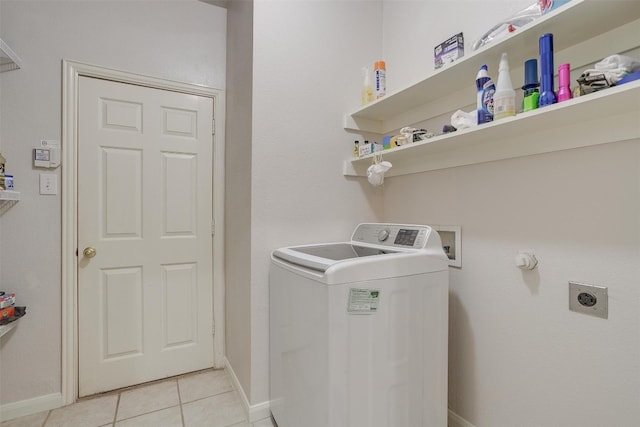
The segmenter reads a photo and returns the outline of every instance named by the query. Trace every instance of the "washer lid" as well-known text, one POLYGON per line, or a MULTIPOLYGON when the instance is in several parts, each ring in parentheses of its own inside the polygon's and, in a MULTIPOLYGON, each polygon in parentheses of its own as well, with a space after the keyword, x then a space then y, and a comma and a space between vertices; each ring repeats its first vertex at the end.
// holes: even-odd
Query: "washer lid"
POLYGON ((275 257, 280 258, 294 264, 320 271, 326 271, 329 267, 337 262, 346 260, 372 256, 386 255, 399 253, 400 251, 384 248, 355 245, 346 243, 333 243, 317 245, 309 245, 277 249, 273 254, 275 257))
POLYGON ((362 257, 393 253, 399 252, 397 251, 379 248, 354 245, 347 243, 337 243, 335 244, 295 247, 290 249, 295 251, 332 260, 343 260, 362 257))

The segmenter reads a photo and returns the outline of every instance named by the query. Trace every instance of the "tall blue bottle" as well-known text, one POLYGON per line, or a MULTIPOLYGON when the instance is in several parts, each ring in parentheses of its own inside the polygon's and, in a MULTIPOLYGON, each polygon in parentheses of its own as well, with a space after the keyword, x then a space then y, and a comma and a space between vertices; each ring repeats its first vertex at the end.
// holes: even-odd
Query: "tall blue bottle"
POLYGON ((493 121, 493 94, 495 91, 495 86, 488 74, 488 70, 487 65, 483 65, 478 72, 476 77, 477 97, 476 108, 477 106, 477 125, 493 121))
POLYGON ((538 106, 541 107, 553 104, 557 102, 557 98, 555 93, 554 86, 553 35, 549 33, 540 37, 539 41, 540 63, 540 94, 538 102, 538 106))

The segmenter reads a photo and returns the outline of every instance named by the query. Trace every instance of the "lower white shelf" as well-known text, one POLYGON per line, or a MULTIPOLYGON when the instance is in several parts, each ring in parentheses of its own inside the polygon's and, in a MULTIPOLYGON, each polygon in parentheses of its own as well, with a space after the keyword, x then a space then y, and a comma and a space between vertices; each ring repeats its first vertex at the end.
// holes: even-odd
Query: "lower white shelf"
POLYGON ((15 200, 16 201, 20 199, 20 192, 7 190, 0 190, 0 201, 11 201, 15 200))
MULTIPOLYGON (((409 144, 382 152, 383 159, 391 162, 393 166, 385 175, 389 177, 505 159, 640 138, 640 80, 563 102, 476 127, 438 136, 418 143, 409 144)), ((343 174, 347 176, 366 176, 366 171, 372 161, 372 154, 360 158, 343 161, 343 174)))
POLYGON ((0 215, 4 214, 8 210, 20 200, 20 193, 16 191, 0 190, 0 215))
POLYGON ((5 325, 0 325, 0 337, 1 337, 7 333, 15 327, 19 321, 19 319, 15 321, 5 325))

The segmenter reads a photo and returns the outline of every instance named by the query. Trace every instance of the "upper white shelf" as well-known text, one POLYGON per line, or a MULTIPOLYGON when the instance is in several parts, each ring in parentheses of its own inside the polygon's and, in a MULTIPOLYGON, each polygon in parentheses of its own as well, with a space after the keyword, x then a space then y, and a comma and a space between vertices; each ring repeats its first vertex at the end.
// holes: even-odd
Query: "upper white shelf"
MULTIPOLYGON (((462 58, 438 70, 423 80, 403 89, 388 95, 346 116, 344 125, 346 129, 384 134, 418 122, 411 111, 422 108, 427 104, 447 104, 447 98, 453 98, 453 94, 472 85, 478 70, 483 64, 498 64, 502 53, 508 52, 510 65, 523 64, 527 59, 539 57, 538 42, 541 34, 550 33, 554 34, 554 51, 558 52, 581 43, 596 36, 618 28, 640 18, 640 1, 619 1, 573 0, 567 4, 523 27, 501 40, 491 43, 473 52, 469 49, 462 58)), ((444 107, 431 114, 419 119, 424 120, 447 111, 444 107)), ((453 111, 463 105, 446 105, 453 111)), ((476 99, 470 94, 468 105, 476 99)))
MULTIPOLYGON (((587 95, 468 129, 434 137, 421 142, 408 144, 381 152, 385 161, 390 161, 393 166, 385 175, 389 177, 413 173, 512 158, 640 138, 640 80, 587 95)), ((349 176, 366 176, 366 171, 372 162, 372 154, 361 158, 344 161, 343 174, 349 176)))
POLYGON ((21 68, 21 61, 19 57, 13 51, 1 38, 0 40, 0 72, 4 72, 21 68))

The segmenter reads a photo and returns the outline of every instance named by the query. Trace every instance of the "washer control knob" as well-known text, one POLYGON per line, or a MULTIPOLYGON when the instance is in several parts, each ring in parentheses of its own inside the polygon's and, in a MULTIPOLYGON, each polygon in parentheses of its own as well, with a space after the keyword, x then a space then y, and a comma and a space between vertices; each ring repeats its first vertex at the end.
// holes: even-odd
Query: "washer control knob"
POLYGON ((378 240, 382 242, 387 240, 390 234, 390 229, 388 228, 387 228, 380 230, 378 233, 378 240))

